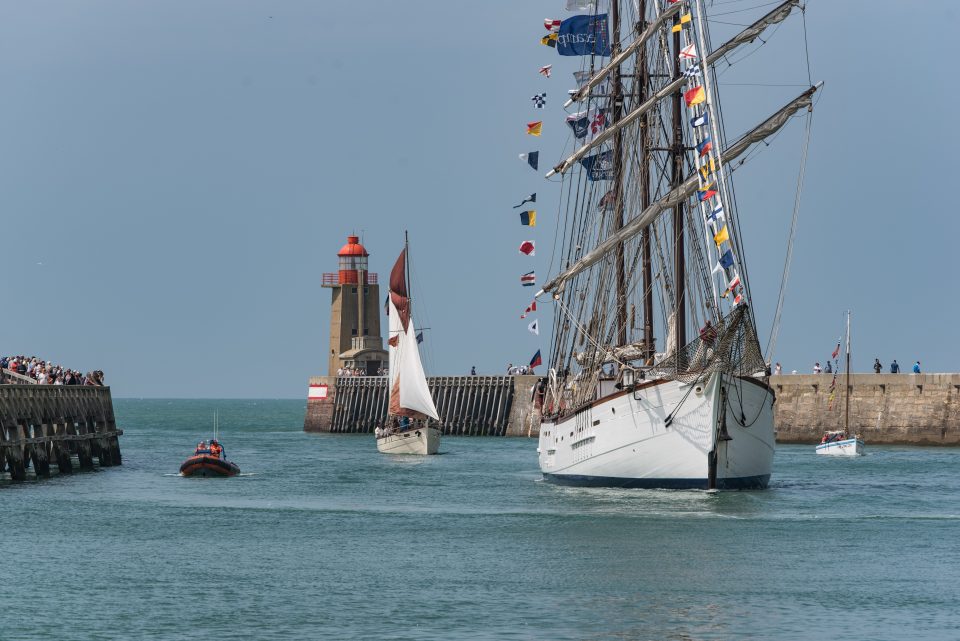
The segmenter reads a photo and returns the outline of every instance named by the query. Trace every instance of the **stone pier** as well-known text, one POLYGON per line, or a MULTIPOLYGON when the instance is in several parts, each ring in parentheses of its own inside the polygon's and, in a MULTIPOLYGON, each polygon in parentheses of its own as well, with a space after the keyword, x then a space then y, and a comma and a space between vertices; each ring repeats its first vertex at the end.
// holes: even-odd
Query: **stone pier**
MULTIPOLYGON (((852 374, 850 378, 850 429, 862 435, 868 444, 960 445, 960 374, 852 374)), ((837 376, 834 396, 831 403, 831 374, 814 375, 784 375, 771 377, 770 383, 776 393, 775 412, 778 442, 795 443, 818 443, 824 431, 842 427, 845 401, 845 381, 842 375, 837 376)))

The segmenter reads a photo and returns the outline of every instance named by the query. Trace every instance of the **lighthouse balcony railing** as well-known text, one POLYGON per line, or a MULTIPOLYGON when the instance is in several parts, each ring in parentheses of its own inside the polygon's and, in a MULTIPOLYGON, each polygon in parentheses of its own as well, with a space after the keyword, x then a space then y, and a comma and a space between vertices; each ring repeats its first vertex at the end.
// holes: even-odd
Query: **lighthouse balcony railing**
MULTIPOLYGON (((358 274, 354 273, 343 273, 341 279, 341 273, 322 273, 322 286, 327 287, 336 286, 342 284, 356 284, 358 274)), ((374 285, 378 284, 378 275, 375 273, 366 272, 366 285, 374 285)))

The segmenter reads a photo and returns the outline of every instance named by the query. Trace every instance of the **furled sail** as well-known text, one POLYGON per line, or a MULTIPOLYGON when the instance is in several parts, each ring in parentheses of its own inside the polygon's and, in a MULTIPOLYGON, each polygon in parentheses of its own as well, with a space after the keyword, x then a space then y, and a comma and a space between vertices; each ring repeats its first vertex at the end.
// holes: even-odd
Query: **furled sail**
POLYGON ((654 35, 665 21, 680 11, 682 4, 676 3, 671 5, 655 19, 649 23, 642 33, 627 47, 611 60, 609 64, 597 72, 578 90, 565 102, 564 107, 568 107, 574 102, 582 101, 587 97, 592 89, 603 81, 613 70, 617 69, 654 35))
MULTIPOLYGON (((650 224, 659 214, 689 199, 699 186, 698 176, 695 172, 683 182, 629 221, 614 234, 608 237, 576 262, 545 284, 538 295, 559 289, 569 279, 597 262, 620 244, 634 237, 650 224)), ((800 110, 811 106, 813 95, 823 83, 811 87, 741 138, 721 153, 719 162, 726 164, 743 154, 752 145, 765 139, 783 127, 793 114, 800 110)))
MULTIPOLYGON (((609 127, 556 166, 545 176, 550 177, 558 173, 565 173, 590 152, 609 140, 620 130, 630 125, 652 109, 660 100, 676 92, 688 79, 681 76, 663 87, 638 107, 609 127)), ((786 0, 786 1, 712 52, 706 57, 705 64, 709 66, 737 47, 753 41, 768 27, 783 21, 788 17, 795 6, 799 5, 799 0, 786 0)))
POLYGON ((427 383, 420 357, 415 328, 413 324, 406 280, 406 248, 401 254, 391 272, 390 280, 389 313, 388 325, 390 334, 388 341, 390 394, 389 403, 389 414, 417 418, 429 418, 440 420, 427 383))

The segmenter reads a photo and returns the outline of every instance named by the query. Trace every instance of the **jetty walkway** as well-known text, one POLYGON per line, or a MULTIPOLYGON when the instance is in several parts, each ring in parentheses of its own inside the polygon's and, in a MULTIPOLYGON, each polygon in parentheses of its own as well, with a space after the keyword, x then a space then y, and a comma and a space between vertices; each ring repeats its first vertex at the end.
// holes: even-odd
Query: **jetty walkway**
POLYGON ((59 385, 39 385, 31 378, 0 369, 0 473, 0 479, 6 473, 12 481, 24 481, 31 466, 36 477, 50 476, 52 464, 61 473, 93 469, 96 462, 101 468, 122 464, 119 437, 124 432, 116 427, 110 388, 105 386, 59 385))

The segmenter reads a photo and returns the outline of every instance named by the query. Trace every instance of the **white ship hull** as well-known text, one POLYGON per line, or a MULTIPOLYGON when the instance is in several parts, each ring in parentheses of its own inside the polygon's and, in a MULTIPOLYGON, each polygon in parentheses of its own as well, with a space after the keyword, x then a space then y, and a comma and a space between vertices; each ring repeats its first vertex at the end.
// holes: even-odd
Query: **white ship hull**
POLYGON ((434 427, 419 427, 400 432, 395 432, 386 436, 381 436, 376 439, 378 451, 383 453, 396 454, 431 455, 438 453, 441 431, 434 427))
POLYGON ((773 413, 774 392, 759 379, 713 374, 705 381, 692 384, 663 379, 640 384, 636 390, 612 394, 579 411, 552 422, 545 420, 541 425, 538 453, 541 471, 548 480, 564 484, 637 488, 708 488, 710 454, 716 442, 716 489, 761 489, 767 487, 771 475, 775 444, 773 413), (721 411, 726 411, 726 430, 731 440, 718 439, 721 411), (721 380, 726 399, 721 396, 721 380))
POLYGON ((837 456, 857 456, 864 455, 864 444, 863 440, 856 438, 842 440, 819 444, 816 448, 816 454, 820 455, 837 456))

